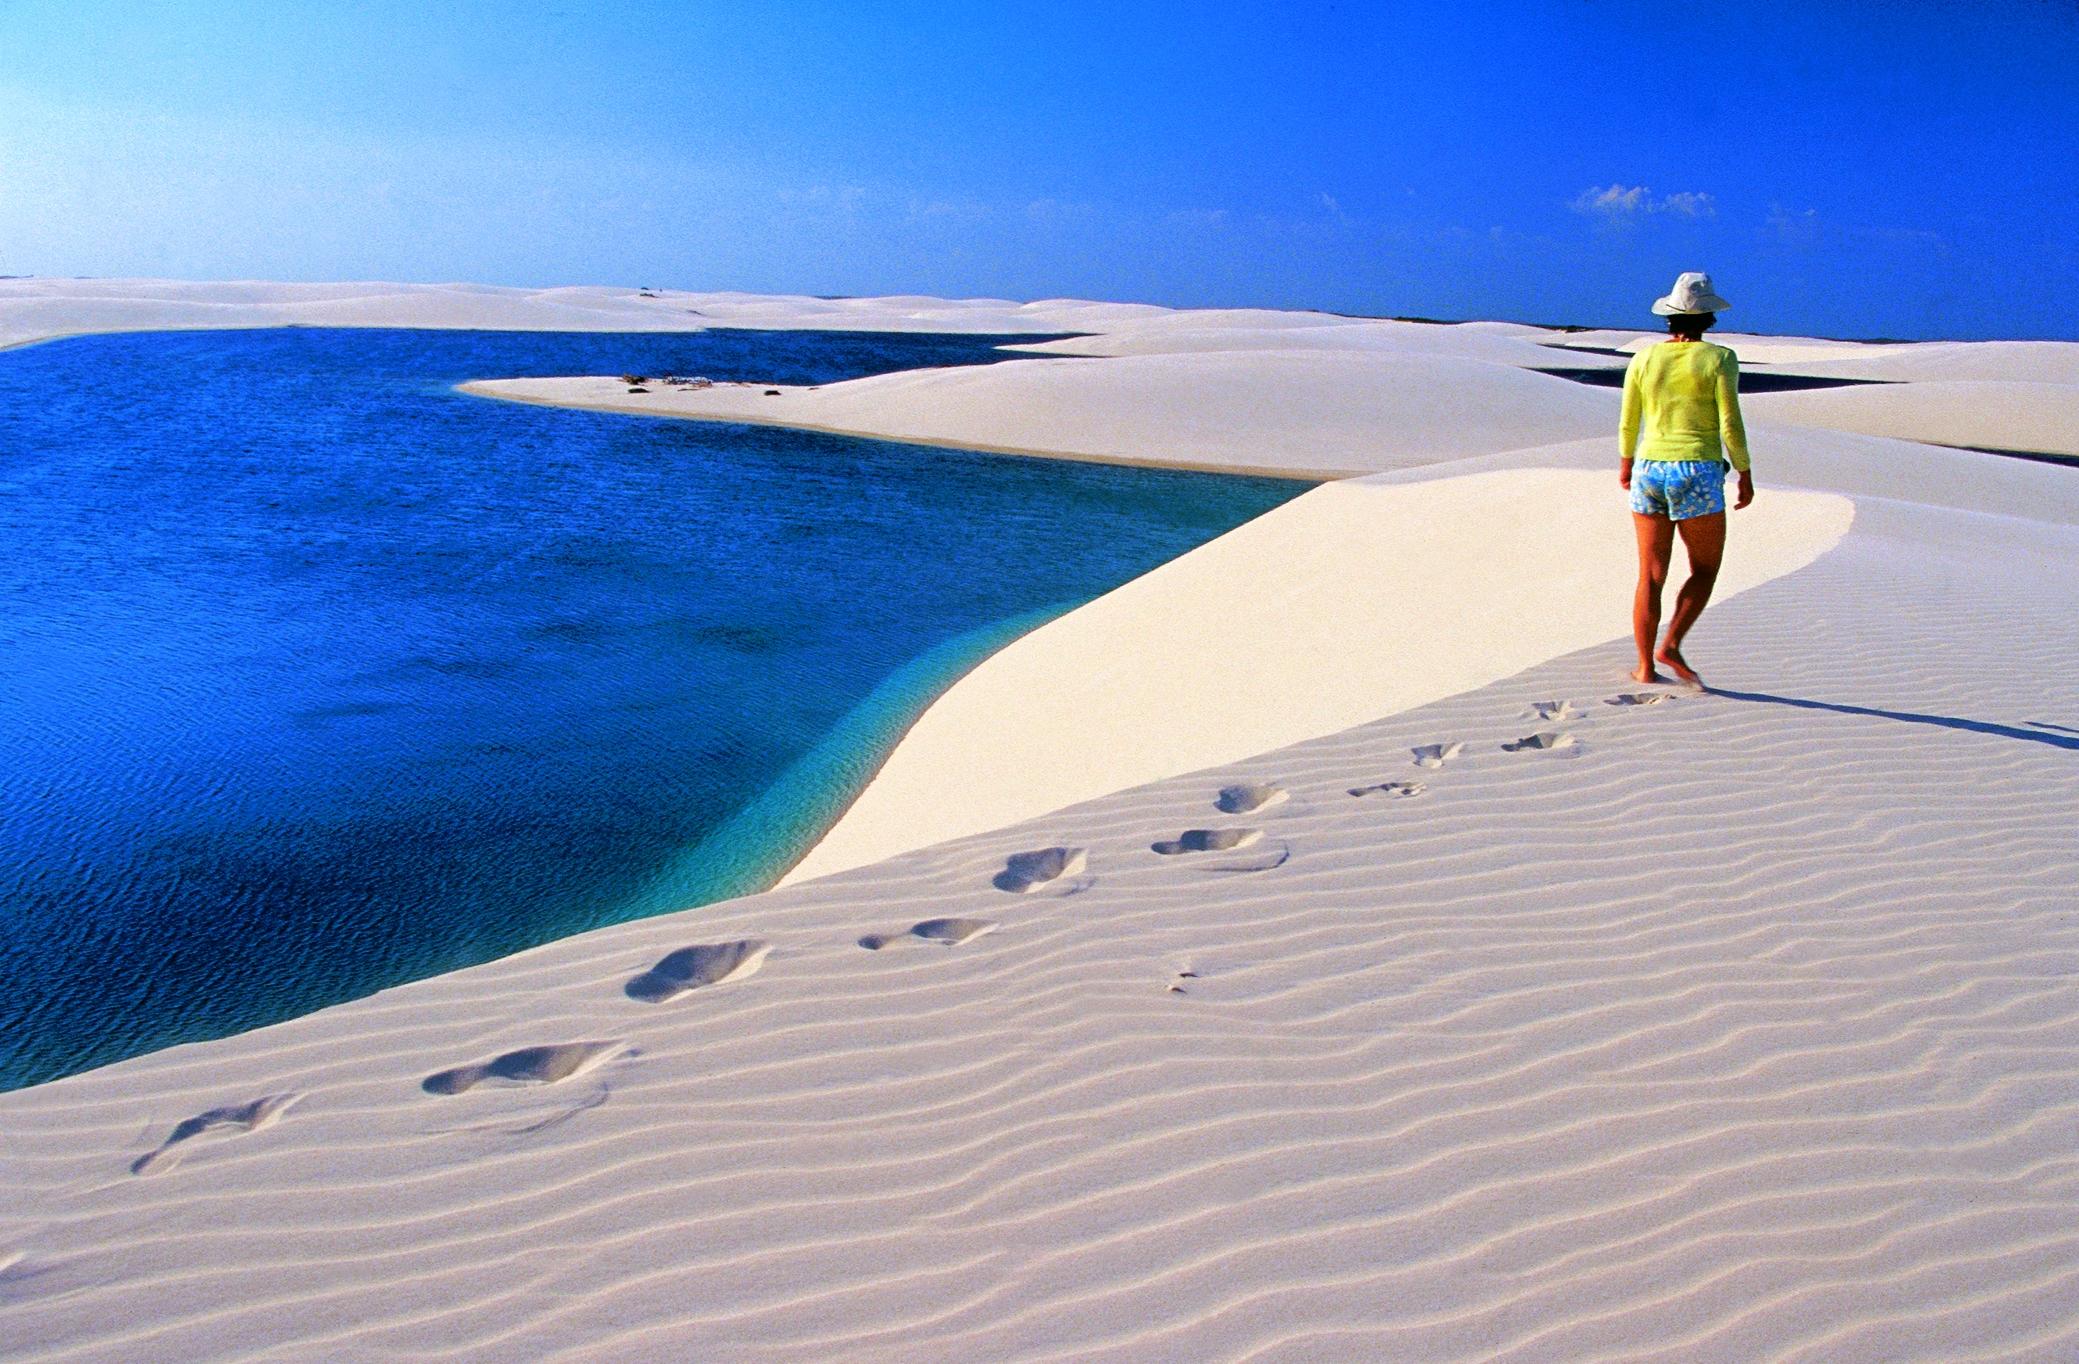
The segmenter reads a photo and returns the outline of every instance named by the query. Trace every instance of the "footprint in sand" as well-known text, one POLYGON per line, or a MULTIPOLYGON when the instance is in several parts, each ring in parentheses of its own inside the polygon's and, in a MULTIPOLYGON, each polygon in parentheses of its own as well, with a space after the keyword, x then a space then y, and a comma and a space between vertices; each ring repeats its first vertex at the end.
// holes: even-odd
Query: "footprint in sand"
POLYGON ((1231 829, 1196 829, 1185 831, 1176 839, 1159 841, 1151 845, 1152 851, 1165 856, 1204 852, 1222 852, 1251 846, 1263 838, 1263 830, 1252 828, 1231 829))
POLYGON ((933 943, 949 947, 957 946, 993 931, 1001 925, 996 921, 977 918, 935 918, 922 921, 901 933, 867 935, 858 940, 860 947, 876 951, 899 945, 933 943))
POLYGON ((1199 979, 1199 973, 1191 970, 1181 970, 1176 972, 1165 992, 1175 994, 1187 994, 1188 990, 1182 982, 1199 979))
POLYGON ((1088 863, 1085 849, 1065 847, 1051 847, 1038 850, 1014 854, 1007 859, 1005 869, 994 877, 993 883, 998 889, 1014 893, 1031 893, 1066 876, 1080 873, 1088 863))
POLYGON ((1457 756, 1462 752, 1465 746, 1463 742, 1448 742, 1421 746, 1412 749, 1414 765, 1427 769, 1434 769, 1442 767, 1444 763, 1457 756))
POLYGON ((772 946, 764 940, 751 939, 714 944, 690 946, 670 953, 645 972, 626 983, 625 990, 630 997, 647 1003, 661 1003, 689 990, 743 978, 757 972, 772 946))
POLYGON ((131 1174, 142 1175, 172 1168, 178 1164, 183 1144, 207 1135, 238 1135, 260 1130, 271 1125, 303 1097, 299 1092, 265 1096, 247 1103, 216 1108, 181 1121, 158 1148, 138 1158, 130 1167, 131 1174))
POLYGON ((528 1047, 502 1054, 489 1061, 440 1072, 426 1078, 421 1085, 426 1092, 441 1095, 458 1095, 486 1081, 509 1085, 548 1085, 583 1073, 626 1051, 626 1044, 618 1039, 528 1047))
POLYGON ((1273 783, 1231 785, 1220 789, 1215 802, 1216 808, 1226 814, 1246 814, 1285 802, 1290 797, 1287 790, 1273 783))
POLYGON ((1622 707, 1636 707, 1660 705, 1677 699, 1675 694, 1667 692, 1642 692, 1622 694, 1606 699, 1605 704, 1622 707))
POLYGON ((1348 789, 1348 794, 1353 797, 1362 797, 1374 794, 1382 795, 1391 798, 1407 798, 1420 795, 1427 789, 1424 783, 1413 781, 1389 781, 1383 783, 1362 787, 1348 789))
POLYGON ((1581 714, 1569 700, 1534 701, 1525 712, 1526 717, 1548 722, 1579 718, 1581 714))
POLYGON ((1503 752, 1548 752, 1556 756, 1576 756, 1581 750, 1579 740, 1569 733, 1557 731, 1546 731, 1533 734, 1501 745, 1503 752))

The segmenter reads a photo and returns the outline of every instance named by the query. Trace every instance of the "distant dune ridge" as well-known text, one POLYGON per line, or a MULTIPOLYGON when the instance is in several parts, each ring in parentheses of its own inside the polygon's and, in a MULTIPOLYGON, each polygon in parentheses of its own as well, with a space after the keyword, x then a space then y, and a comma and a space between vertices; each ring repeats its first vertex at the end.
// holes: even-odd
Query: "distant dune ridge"
POLYGON ((1629 529, 1613 476, 1616 393, 1529 371, 1618 364, 1643 335, 1067 302, 777 299, 661 291, 0 281, 0 342, 99 328, 197 325, 818 326, 1087 333, 1028 360, 798 389, 651 390, 594 377, 470 384, 483 394, 1072 456, 1343 476, 1001 649, 925 712, 857 803, 777 891, 594 932, 239 1037, 170 1050, 0 1098, 0 1334, 10 1358, 450 1358, 980 1359, 1863 1360, 2073 1357, 2079 1331, 2079 470, 1914 442, 2078 453, 2079 344, 1884 345, 1726 336, 1751 368, 1894 381, 1749 399, 1760 500, 1735 516, 1726 579, 1690 650, 1716 691, 1642 687, 1628 679, 1629 529))
POLYGON ((462 284, 209 282, 116 279, 27 278, 0 280, 0 347, 84 332, 309 326, 602 331, 687 331, 718 327, 1001 333, 1097 330, 1121 320, 1167 313, 1154 306, 1063 301, 1019 303, 1003 300, 945 300, 925 298, 824 299, 589 286, 531 289, 462 284))

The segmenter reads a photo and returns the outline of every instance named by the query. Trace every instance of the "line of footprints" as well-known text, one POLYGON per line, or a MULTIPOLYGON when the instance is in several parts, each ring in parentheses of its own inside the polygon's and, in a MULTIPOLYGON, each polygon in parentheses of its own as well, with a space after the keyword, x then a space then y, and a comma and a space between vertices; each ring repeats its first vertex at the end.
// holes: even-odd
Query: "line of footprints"
MULTIPOLYGON (((546 1085, 576 1077, 632 1051, 626 1040, 605 1040, 525 1047, 427 1076, 420 1087, 430 1095, 461 1095, 481 1084, 546 1085)), ((693 990, 740 980, 759 970, 772 946, 761 938, 678 948, 626 983, 625 994, 642 1004, 662 1004, 693 990)), ((160 1173, 176 1166, 185 1145, 199 1138, 237 1135, 264 1129, 283 1117, 304 1095, 285 1092, 207 1111, 178 1123, 162 1144, 131 1163, 133 1175, 160 1173)), ((1193 828, 1149 846, 1154 855, 1173 858, 1209 854, 1252 854, 1239 859, 1204 861, 1207 871, 1262 871, 1282 864, 1290 852, 1284 845, 1265 846, 1264 830, 1255 827, 1193 828)), ((1046 890, 1072 894, 1087 886, 1088 850, 1059 846, 1012 854, 991 884, 1007 893, 1030 894, 1046 890)), ((899 932, 870 934, 857 940, 860 947, 876 952, 910 946, 955 948, 993 932, 1000 923, 986 918, 948 917, 922 920, 899 932)), ((1213 804, 1222 814, 1249 815, 1287 802, 1291 793, 1274 783, 1252 783, 1222 787, 1213 804)), ((1578 738, 1564 729, 1543 729, 1499 745, 1502 752, 1578 756, 1583 750, 1578 738)), ((1428 788, 1422 780, 1406 779, 1348 788, 1349 797, 1405 799, 1420 796, 1428 788)), ((1465 752, 1465 742, 1427 744, 1412 749, 1413 766, 1435 772, 1465 752)), ((1547 725, 1586 717, 1571 701, 1534 702, 1525 715, 1547 725)), ((1656 706, 1676 700, 1682 692, 1630 692, 1604 699, 1604 705, 1625 708, 1656 706)), ((1182 994, 1198 973, 1183 969, 1166 986, 1169 993, 1182 994)))

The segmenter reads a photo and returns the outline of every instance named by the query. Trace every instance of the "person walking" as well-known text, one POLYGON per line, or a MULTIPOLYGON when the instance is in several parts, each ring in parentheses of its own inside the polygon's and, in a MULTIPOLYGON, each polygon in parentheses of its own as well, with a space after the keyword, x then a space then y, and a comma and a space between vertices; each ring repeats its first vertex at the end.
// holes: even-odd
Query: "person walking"
POLYGON ((1640 568, 1633 605, 1633 627, 1639 662, 1632 676, 1641 683, 1665 682, 1655 664, 1664 665, 1683 682, 1701 688, 1703 680, 1682 655, 1682 643, 1709 601, 1722 561, 1726 538, 1726 460, 1738 474, 1737 509, 1748 507, 1755 495, 1738 395, 1738 359, 1730 349, 1701 340, 1728 302, 1717 294, 1707 273, 1681 274, 1669 294, 1653 303, 1652 312, 1667 318, 1670 338, 1636 353, 1626 369, 1620 425, 1620 484, 1629 492, 1640 568), (1656 645, 1673 544, 1678 533, 1689 559, 1690 575, 1679 591, 1665 634, 1656 645))

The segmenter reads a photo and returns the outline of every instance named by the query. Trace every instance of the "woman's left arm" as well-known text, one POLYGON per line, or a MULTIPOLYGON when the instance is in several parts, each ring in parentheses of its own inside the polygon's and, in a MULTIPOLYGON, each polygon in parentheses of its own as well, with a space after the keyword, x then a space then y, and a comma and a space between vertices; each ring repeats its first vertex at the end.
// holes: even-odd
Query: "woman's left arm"
POLYGON ((1744 508, 1753 501, 1754 490, 1744 423, 1739 404, 1738 389, 1738 363, 1735 355, 1727 349, 1717 379, 1717 396, 1721 438, 1733 468, 1738 472, 1739 480, 1735 509, 1744 508))

